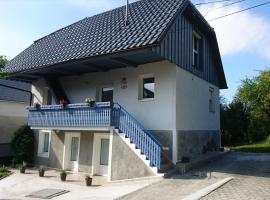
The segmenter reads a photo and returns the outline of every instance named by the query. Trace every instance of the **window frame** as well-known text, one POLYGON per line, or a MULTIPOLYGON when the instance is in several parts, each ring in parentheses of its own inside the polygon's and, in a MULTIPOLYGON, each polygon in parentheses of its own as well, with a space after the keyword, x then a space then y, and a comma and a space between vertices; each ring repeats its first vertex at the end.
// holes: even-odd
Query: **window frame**
POLYGON ((145 75, 140 75, 139 79, 139 83, 138 86, 139 84, 138 90, 139 88, 138 95, 138 100, 141 101, 151 101, 155 100, 156 96, 156 79, 154 75, 152 74, 143 74, 145 75), (149 79, 152 78, 154 79, 154 97, 152 98, 145 98, 143 93, 144 91, 144 81, 145 79, 149 79))
POLYGON ((202 35, 195 31, 193 31, 193 35, 192 42, 193 45, 192 50, 192 65, 195 69, 200 71, 203 72, 203 62, 202 58, 203 54, 202 48, 203 44, 203 40, 202 35), (197 56, 197 65, 195 65, 195 53, 197 56), (195 42, 197 45, 196 44, 197 48, 196 50, 195 48, 195 42))
POLYGON ((50 153, 51 139, 51 131, 49 130, 40 130, 39 133, 38 151, 38 155, 39 157, 43 157, 48 158, 50 153), (48 152, 46 152, 44 151, 45 143, 45 135, 47 134, 49 135, 48 140, 48 152))

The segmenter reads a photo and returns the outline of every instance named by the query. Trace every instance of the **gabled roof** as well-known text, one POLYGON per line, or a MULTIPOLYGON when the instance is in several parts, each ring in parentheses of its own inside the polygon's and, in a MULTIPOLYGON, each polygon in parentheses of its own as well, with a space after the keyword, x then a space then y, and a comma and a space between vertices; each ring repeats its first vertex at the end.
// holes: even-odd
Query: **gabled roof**
POLYGON ((130 66, 163 60, 165 57, 152 51, 153 48, 160 46, 162 41, 178 15, 182 15, 186 11, 189 13, 193 13, 197 16, 195 20, 204 27, 209 34, 212 42, 217 73, 220 88, 227 88, 226 80, 215 33, 212 28, 189 0, 141 0, 129 5, 129 24, 125 27, 125 6, 108 11, 82 20, 61 29, 36 41, 29 47, 5 65, 5 70, 18 80, 27 80, 32 81, 38 79, 36 77, 66 75, 70 75, 110 70, 116 68, 130 66), (132 53, 135 55, 126 55, 132 53))
POLYGON ((0 79, 0 102, 1 100, 8 101, 27 102, 31 101, 30 100, 31 84, 17 81, 6 80, 0 79))
POLYGON ((188 0, 142 0, 129 5, 129 22, 128 26, 125 26, 125 6, 111 10, 101 14, 86 18, 71 25, 57 31, 36 41, 29 47, 9 62, 6 66, 6 71, 10 73, 25 71, 32 69, 40 68, 68 61, 112 53, 130 49, 141 48, 155 44, 177 12, 188 0))

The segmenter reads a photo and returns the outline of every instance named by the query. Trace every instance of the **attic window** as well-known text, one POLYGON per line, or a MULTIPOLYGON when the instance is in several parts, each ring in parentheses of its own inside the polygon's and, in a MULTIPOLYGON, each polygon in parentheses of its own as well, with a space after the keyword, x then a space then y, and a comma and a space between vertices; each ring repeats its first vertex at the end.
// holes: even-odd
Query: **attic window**
POLYGON ((203 41, 201 35, 196 32, 194 32, 193 35, 193 67, 197 69, 198 70, 203 71, 203 54, 202 49, 203 51, 202 45, 203 47, 203 41))

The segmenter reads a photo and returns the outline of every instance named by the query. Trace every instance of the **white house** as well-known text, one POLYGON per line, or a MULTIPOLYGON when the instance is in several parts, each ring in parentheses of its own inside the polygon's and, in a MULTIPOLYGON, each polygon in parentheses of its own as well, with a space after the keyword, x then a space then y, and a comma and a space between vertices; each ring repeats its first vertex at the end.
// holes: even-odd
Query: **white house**
POLYGON ((36 162, 57 168, 88 172, 92 174, 105 175, 111 180, 115 180, 154 175, 166 171, 168 164, 180 162, 183 157, 194 158, 210 151, 218 151, 220 147, 220 129, 219 90, 227 88, 227 86, 215 33, 189 0, 142 0, 128 5, 128 18, 125 17, 125 6, 101 14, 86 18, 38 40, 7 64, 6 69, 14 79, 32 81, 33 102, 41 104, 41 107, 35 106, 29 108, 29 126, 36 131, 37 150, 36 162), (94 106, 84 103, 85 99, 91 97, 96 101, 94 106))

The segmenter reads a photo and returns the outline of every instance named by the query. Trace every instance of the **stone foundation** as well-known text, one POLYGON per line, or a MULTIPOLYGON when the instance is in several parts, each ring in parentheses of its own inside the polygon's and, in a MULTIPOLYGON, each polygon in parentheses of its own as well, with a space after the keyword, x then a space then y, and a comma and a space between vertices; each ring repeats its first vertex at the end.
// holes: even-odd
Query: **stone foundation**
POLYGON ((178 142, 178 160, 180 161, 183 157, 187 157, 191 159, 197 158, 198 157, 203 154, 205 154, 208 152, 218 151, 221 145, 220 142, 220 131, 178 131, 178 136, 177 134, 178 142))

